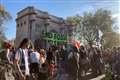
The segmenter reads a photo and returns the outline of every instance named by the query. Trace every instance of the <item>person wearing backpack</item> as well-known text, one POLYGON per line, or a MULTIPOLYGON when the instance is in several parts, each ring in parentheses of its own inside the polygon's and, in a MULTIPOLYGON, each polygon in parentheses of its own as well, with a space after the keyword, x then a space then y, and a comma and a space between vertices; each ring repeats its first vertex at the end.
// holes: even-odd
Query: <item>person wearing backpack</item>
POLYGON ((28 48, 29 40, 26 38, 24 38, 20 44, 19 48, 16 50, 14 63, 15 65, 16 71, 17 69, 18 79, 16 80, 29 80, 29 74, 30 76, 29 69, 29 65, 28 58, 29 60, 28 52, 28 48))

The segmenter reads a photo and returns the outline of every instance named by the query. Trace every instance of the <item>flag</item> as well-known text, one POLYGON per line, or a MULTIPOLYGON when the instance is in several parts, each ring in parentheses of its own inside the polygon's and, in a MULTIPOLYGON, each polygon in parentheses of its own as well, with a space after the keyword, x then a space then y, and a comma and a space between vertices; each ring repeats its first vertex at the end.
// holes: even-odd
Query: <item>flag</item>
POLYGON ((72 39, 70 39, 70 43, 76 47, 78 50, 80 47, 80 41, 72 39))
POLYGON ((96 42, 98 42, 102 39, 101 38, 103 35, 102 31, 98 29, 96 33, 96 42))
POLYGON ((80 42, 79 41, 75 41, 75 44, 74 44, 77 49, 81 48, 80 47, 80 42))

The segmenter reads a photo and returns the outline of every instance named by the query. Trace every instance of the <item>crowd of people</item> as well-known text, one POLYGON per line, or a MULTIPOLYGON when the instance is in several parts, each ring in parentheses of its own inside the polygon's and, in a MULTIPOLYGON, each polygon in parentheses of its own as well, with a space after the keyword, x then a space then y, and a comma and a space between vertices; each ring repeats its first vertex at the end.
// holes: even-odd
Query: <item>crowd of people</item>
POLYGON ((104 61, 105 63, 110 65, 112 73, 112 74, 116 74, 120 76, 120 67, 119 69, 120 65, 120 47, 113 47, 112 49, 108 49, 104 50, 103 54, 104 52, 103 56, 104 54, 104 61))
POLYGON ((14 46, 9 43, 5 42, 4 45, 4 53, 6 54, 1 54, 0 56, 2 56, 1 58, 1 62, 2 60, 5 61, 5 59, 8 63, 9 64, 13 65, 14 66, 13 68, 15 71, 14 72, 16 80, 55 80, 55 79, 57 75, 57 62, 58 64, 57 60, 58 60, 55 53, 57 53, 57 47, 55 46, 49 46, 51 47, 47 50, 43 49, 38 49, 40 50, 35 49, 33 45, 32 47, 30 44, 30 42, 26 37, 20 44, 18 48, 15 49, 14 46))
POLYGON ((83 80, 84 78, 84 76, 88 75, 88 73, 92 74, 92 76, 97 76, 103 74, 105 70, 105 65, 109 64, 111 67, 111 71, 115 74, 120 74, 120 68, 119 70, 120 64, 120 48, 115 47, 112 49, 106 49, 94 47, 89 47, 83 46, 81 45, 79 49, 76 46, 72 45, 66 45, 54 46, 50 46, 48 50, 42 49, 38 49, 40 50, 35 49, 33 45, 32 48, 29 44, 29 41, 26 37, 20 44, 18 48, 16 49, 11 45, 9 43, 5 43, 5 47, 4 45, 5 50, 5 54, 3 54, 1 60, 7 60, 9 64, 13 65, 15 75, 15 80, 83 80))

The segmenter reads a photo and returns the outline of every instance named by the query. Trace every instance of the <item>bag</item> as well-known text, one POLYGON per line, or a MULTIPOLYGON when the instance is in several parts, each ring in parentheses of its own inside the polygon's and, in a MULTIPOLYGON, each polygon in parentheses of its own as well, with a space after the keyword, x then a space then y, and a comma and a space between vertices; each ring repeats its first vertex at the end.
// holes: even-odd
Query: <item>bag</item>
POLYGON ((19 65, 23 67, 24 64, 25 66, 24 54, 22 49, 20 48, 18 49, 17 49, 14 51, 13 52, 12 60, 15 61, 16 52, 20 52, 19 53, 20 56, 19 65))
POLYGON ((25 66, 24 53, 22 49, 19 49, 20 56, 19 65, 21 66, 25 66))

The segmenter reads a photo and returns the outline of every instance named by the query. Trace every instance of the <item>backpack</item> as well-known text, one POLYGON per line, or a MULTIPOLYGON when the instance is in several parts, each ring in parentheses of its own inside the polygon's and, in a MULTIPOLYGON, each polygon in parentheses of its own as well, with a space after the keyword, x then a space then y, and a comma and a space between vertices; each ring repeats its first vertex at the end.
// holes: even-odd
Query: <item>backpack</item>
POLYGON ((23 51, 20 47, 19 49, 17 49, 14 51, 13 52, 12 60, 15 61, 15 56, 17 51, 19 51, 20 57, 19 64, 21 65, 25 64, 24 55, 23 51))

